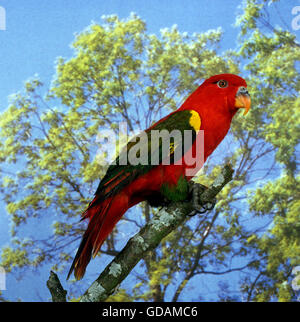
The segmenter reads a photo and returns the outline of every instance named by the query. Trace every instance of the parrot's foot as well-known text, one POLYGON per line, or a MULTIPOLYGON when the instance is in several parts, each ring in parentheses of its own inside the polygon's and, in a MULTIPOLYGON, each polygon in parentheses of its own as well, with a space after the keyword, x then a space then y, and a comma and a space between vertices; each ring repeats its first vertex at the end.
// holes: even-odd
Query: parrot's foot
POLYGON ((201 184, 190 181, 189 184, 189 190, 191 195, 192 201, 193 211, 187 216, 193 216, 197 214, 202 214, 211 211, 214 207, 216 203, 216 198, 214 198, 211 202, 204 204, 203 205, 200 201, 200 196, 207 188, 207 187, 201 184))

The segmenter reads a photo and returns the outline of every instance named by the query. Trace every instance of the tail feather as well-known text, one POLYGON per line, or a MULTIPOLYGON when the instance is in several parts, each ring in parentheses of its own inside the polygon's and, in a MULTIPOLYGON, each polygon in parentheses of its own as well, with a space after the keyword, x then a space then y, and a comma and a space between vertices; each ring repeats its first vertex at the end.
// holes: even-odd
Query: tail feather
POLYGON ((97 195, 91 203, 86 211, 83 215, 83 219, 89 218, 89 223, 87 229, 84 234, 75 257, 68 274, 67 278, 68 280, 73 271, 76 279, 79 280, 84 276, 86 268, 92 256, 95 257, 103 243, 114 227, 128 208, 128 202, 127 198, 121 195, 117 195, 99 202, 97 195))
POLYGON ((107 223, 106 226, 103 226, 106 216, 109 212, 110 206, 113 198, 111 198, 110 201, 105 206, 102 212, 105 214, 103 220, 102 218, 102 223, 100 227, 94 228, 96 236, 92 251, 92 254, 93 258, 95 257, 104 241, 109 233, 110 233, 113 228, 112 226, 111 230, 108 230, 107 223))

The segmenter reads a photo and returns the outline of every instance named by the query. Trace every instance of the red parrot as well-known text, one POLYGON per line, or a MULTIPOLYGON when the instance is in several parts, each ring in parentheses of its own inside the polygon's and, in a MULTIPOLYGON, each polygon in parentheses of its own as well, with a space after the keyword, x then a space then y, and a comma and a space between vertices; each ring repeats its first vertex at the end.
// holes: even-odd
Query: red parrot
MULTIPOLYGON (((237 75, 229 74, 219 74, 211 77, 203 82, 186 100, 179 109, 163 118, 145 131, 148 144, 146 148, 151 157, 155 154, 158 159, 156 163, 146 162, 138 164, 120 164, 120 153, 115 163, 110 165, 99 185, 91 202, 82 217, 90 221, 84 234, 68 275, 68 279, 74 269, 74 274, 77 280, 82 278, 92 255, 95 257, 104 241, 127 210, 142 201, 148 200, 150 204, 156 206, 165 201, 176 201, 187 200, 189 196, 189 181, 197 172, 204 163, 199 164, 195 161, 194 165, 188 164, 184 158, 188 152, 194 155, 197 147, 197 138, 201 132, 204 136, 204 146, 202 158, 204 162, 220 143, 228 132, 233 117, 239 108, 245 108, 245 115, 250 108, 250 98, 245 80, 237 75), (161 131, 166 130, 170 132, 177 129, 182 133, 187 130, 192 131, 192 141, 180 147, 179 160, 176 153, 179 147, 173 142, 169 143, 167 154, 163 150, 161 139, 153 148, 152 135, 153 130, 161 131), (169 165, 163 162, 166 156, 170 157, 169 165), (187 174, 187 168, 193 169, 192 173, 187 174)), ((130 140, 124 153, 127 158, 130 149, 136 147, 136 142, 130 140)))

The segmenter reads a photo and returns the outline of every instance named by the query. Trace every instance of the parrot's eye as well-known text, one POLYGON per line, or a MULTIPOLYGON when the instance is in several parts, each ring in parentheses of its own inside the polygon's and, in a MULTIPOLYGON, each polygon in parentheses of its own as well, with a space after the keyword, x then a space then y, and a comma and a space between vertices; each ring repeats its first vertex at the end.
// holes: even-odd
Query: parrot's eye
POLYGON ((219 80, 217 83, 218 87, 223 88, 224 88, 228 86, 228 82, 225 80, 219 80))

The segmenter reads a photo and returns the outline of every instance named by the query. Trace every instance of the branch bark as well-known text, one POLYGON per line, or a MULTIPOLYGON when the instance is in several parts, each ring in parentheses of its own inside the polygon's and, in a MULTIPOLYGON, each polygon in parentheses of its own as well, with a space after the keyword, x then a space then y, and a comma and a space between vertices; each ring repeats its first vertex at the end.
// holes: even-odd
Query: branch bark
POLYGON ((67 291, 63 289, 63 288, 57 275, 52 271, 50 271, 50 275, 48 280, 47 282, 47 286, 51 294, 53 303, 54 302, 66 302, 66 299, 67 291))
MULTIPOLYGON (((157 247, 163 238, 185 221, 187 217, 193 210, 190 202, 177 202, 171 203, 168 207, 164 208, 145 225, 135 236, 130 239, 124 248, 103 271, 87 290, 81 298, 80 302, 98 302, 105 301, 118 288, 121 283, 140 260, 144 257, 146 253, 157 247)), ((233 171, 230 165, 225 165, 220 174, 209 188, 201 194, 200 199, 202 203, 210 202, 222 189, 226 184, 232 180, 233 171)))

